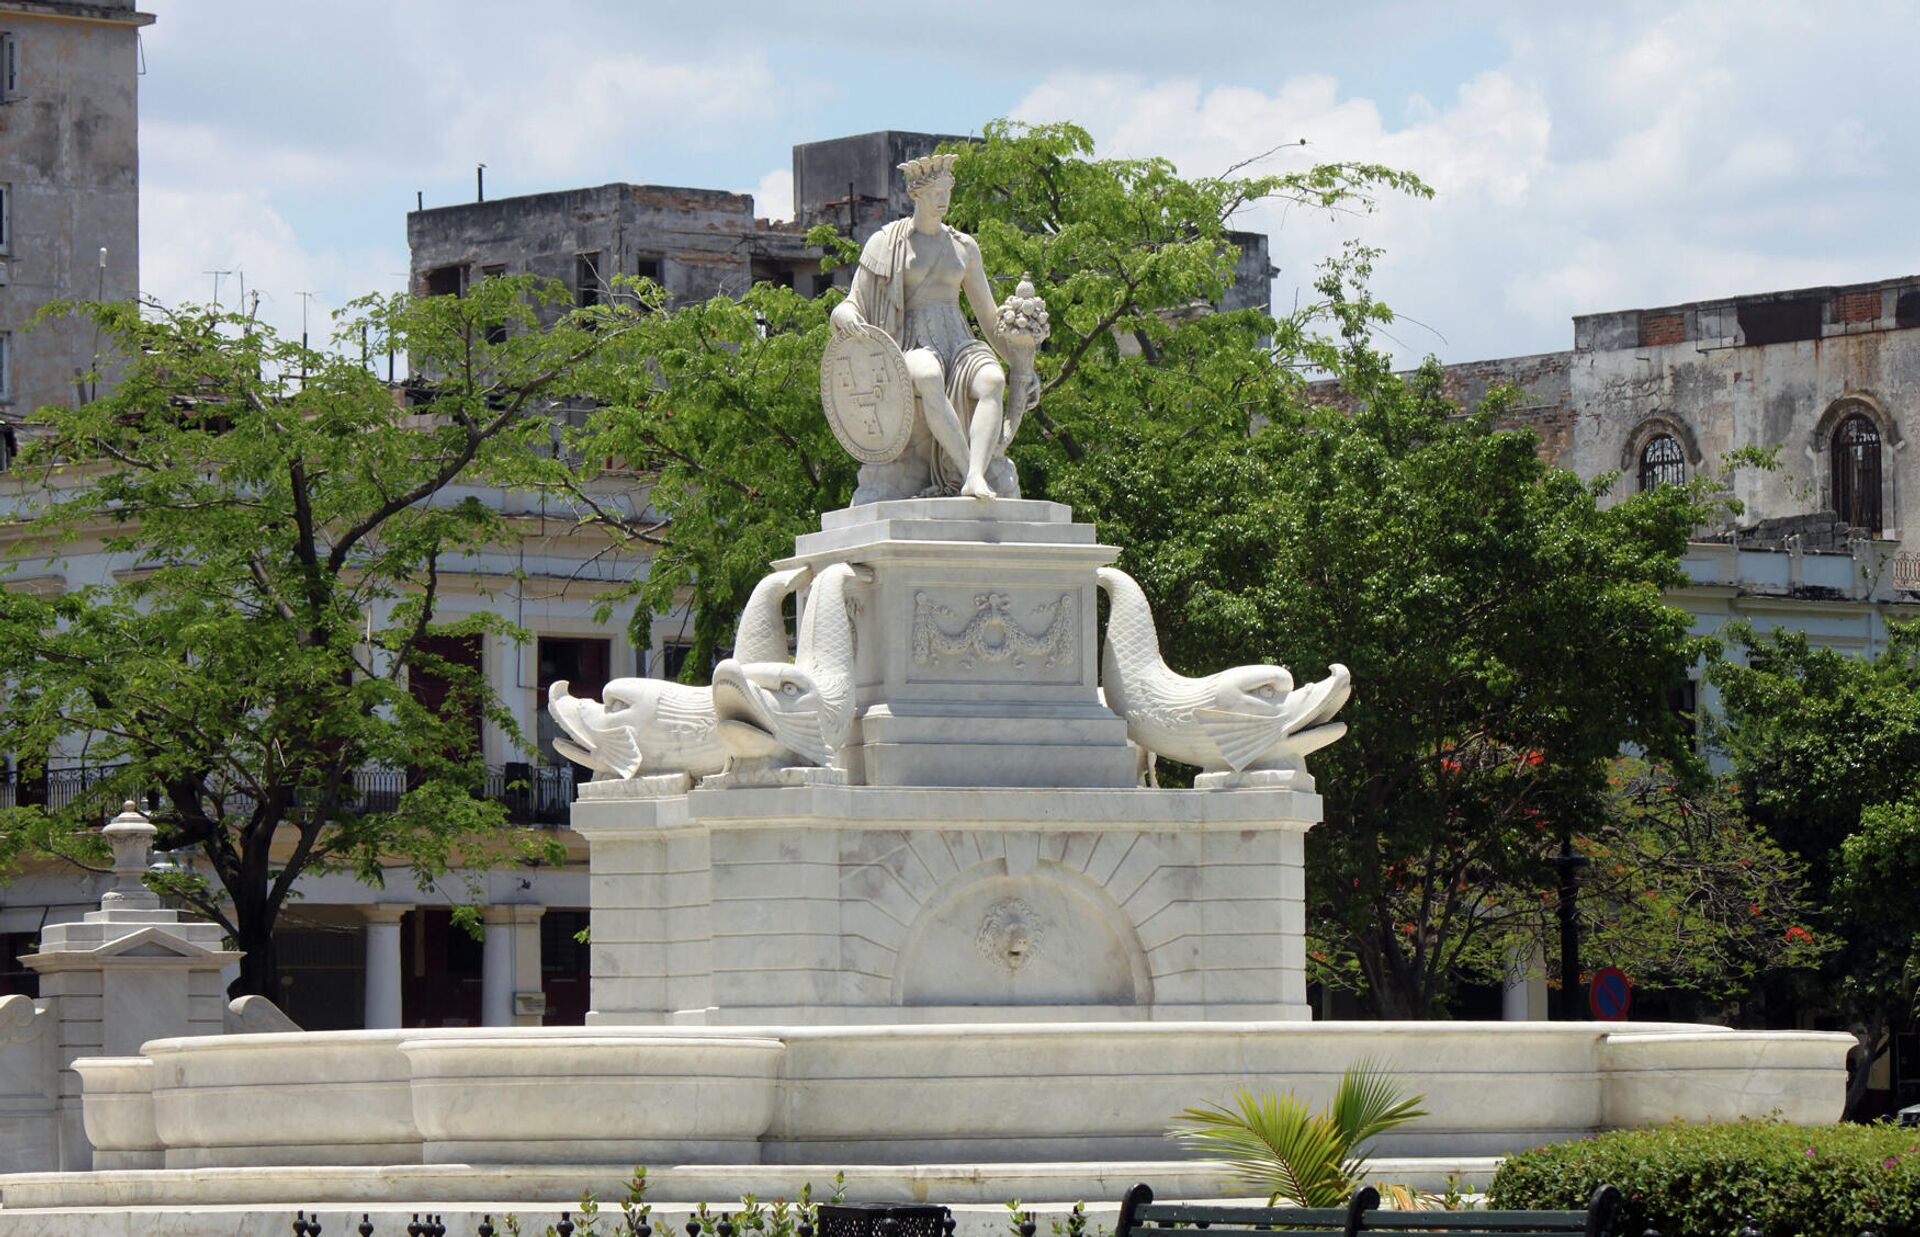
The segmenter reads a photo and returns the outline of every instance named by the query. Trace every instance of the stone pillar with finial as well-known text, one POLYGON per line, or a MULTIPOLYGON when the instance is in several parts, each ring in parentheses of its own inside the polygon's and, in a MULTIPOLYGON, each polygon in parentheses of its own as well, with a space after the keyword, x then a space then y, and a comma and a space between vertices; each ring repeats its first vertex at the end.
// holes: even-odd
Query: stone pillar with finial
MULTIPOLYGON (((62 1170, 83 1170, 97 1165, 82 1115, 82 1073, 95 1074, 127 1103, 102 1107, 102 1113, 140 1107, 142 1090, 150 1110, 151 1066, 140 1054, 141 1045, 153 1039, 222 1033, 227 1005, 221 971, 241 956, 225 947, 221 927, 167 908, 144 883, 157 830, 130 800, 102 832, 113 852, 113 883, 102 897, 100 910, 86 913, 79 922, 52 924, 43 929, 38 951, 20 959, 39 973, 44 1013, 53 1017, 58 1074, 59 1165, 62 1170)), ((160 1167, 138 1148, 114 1152, 99 1167, 160 1167)))

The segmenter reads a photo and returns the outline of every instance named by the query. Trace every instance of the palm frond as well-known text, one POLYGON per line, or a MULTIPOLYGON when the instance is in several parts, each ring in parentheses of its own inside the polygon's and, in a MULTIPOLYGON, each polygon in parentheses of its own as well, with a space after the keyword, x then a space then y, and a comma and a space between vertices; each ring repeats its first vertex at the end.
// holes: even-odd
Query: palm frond
POLYGON ((1342 1169, 1344 1145, 1336 1126, 1325 1116, 1313 1113, 1305 1103, 1291 1094, 1258 1096, 1244 1089, 1234 1092, 1234 1107, 1210 1106, 1185 1110, 1169 1134, 1196 1153, 1228 1162, 1230 1183, 1253 1187, 1268 1194, 1270 1200, 1286 1199, 1303 1206, 1337 1206, 1345 1199, 1348 1179, 1342 1169))
POLYGON ((1368 1158, 1364 1153, 1366 1143, 1380 1134, 1428 1114, 1420 1106, 1425 1096, 1405 1096, 1391 1076, 1371 1061, 1363 1060, 1349 1067, 1344 1073, 1328 1114, 1344 1139, 1343 1169, 1350 1179, 1358 1179, 1363 1173, 1368 1158))
POLYGON ((1214 1104, 1183 1110, 1167 1133, 1196 1155, 1222 1160, 1230 1167, 1227 1184, 1252 1187, 1269 1195, 1269 1204, 1283 1198, 1306 1207, 1338 1207, 1358 1185, 1368 1163, 1362 1149, 1370 1138, 1427 1114, 1419 1106, 1424 1097, 1403 1097, 1390 1076, 1366 1061, 1345 1071, 1330 1108, 1319 1114, 1293 1093, 1258 1095, 1247 1089, 1235 1090, 1230 1106, 1214 1104))

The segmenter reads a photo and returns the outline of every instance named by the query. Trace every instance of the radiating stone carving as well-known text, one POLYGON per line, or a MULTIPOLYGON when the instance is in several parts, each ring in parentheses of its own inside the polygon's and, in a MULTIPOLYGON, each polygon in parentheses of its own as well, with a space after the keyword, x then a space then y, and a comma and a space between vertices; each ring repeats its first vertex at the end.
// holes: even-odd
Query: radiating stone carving
POLYGON ((798 767, 826 768, 847 742, 853 727, 855 631, 849 585, 857 579, 871 580, 871 573, 851 564, 835 564, 820 571, 813 581, 802 618, 794 662, 727 658, 715 667, 712 698, 719 722, 717 736, 727 755, 723 785, 781 784, 795 779, 780 776, 778 771, 798 767))
POLYGON ((821 391, 829 423, 849 451, 863 462, 854 504, 927 496, 1018 498, 1018 480, 1005 452, 1024 414, 1038 399, 1033 355, 1050 330, 1047 313, 1031 282, 1023 281, 1009 299, 996 307, 975 239, 943 223, 952 191, 954 155, 931 155, 899 165, 914 203, 913 215, 884 226, 865 243, 847 298, 831 313, 834 338, 823 357, 821 391), (976 337, 960 304, 964 294, 985 339, 976 337), (902 373, 909 389, 898 390, 902 373))
POLYGON ((1269 665, 1238 666, 1200 679, 1174 673, 1163 661, 1146 595, 1132 578, 1113 568, 1101 568, 1097 575, 1111 602, 1101 676, 1107 704, 1127 721, 1129 738, 1146 751, 1199 767, 1210 780, 1196 785, 1221 786, 1290 781, 1306 772, 1304 757, 1344 735, 1346 726, 1332 719, 1351 694, 1350 674, 1343 665, 1332 664, 1328 678, 1296 688, 1286 668, 1269 665))
MULTIPOLYGON (((548 711, 568 737, 554 740, 555 749, 566 758, 595 770, 595 780, 636 780, 644 769, 650 779, 657 775, 666 780, 653 784, 660 794, 686 789, 691 780, 723 769, 728 752, 719 739, 713 688, 688 686, 659 679, 628 677, 608 681, 600 702, 572 697, 564 680, 551 685, 548 711)), ((735 657, 757 663, 785 663, 789 652, 781 606, 784 597, 805 581, 810 569, 799 567, 769 574, 756 585, 736 629, 735 657)))
POLYGON ((1040 626, 1035 631, 1012 616, 1010 595, 998 591, 975 594, 973 614, 964 616, 921 591, 915 593, 911 648, 914 662, 925 666, 947 657, 956 658, 963 667, 971 669, 977 662, 1006 663, 1024 669, 1029 659, 1039 660, 1048 668, 1076 656, 1078 628, 1074 593, 1061 592, 1055 600, 1032 607, 1029 618, 1040 626))

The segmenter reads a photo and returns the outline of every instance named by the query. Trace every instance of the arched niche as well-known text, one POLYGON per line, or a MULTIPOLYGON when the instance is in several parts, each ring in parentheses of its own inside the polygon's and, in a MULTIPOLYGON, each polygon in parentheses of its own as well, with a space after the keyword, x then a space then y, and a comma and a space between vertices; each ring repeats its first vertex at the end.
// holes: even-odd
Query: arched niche
POLYGON ((1695 475, 1705 460, 1693 431, 1683 420, 1665 413, 1657 413, 1643 419, 1633 427, 1622 446, 1619 468, 1631 492, 1639 491, 1641 465, 1648 448, 1657 439, 1664 437, 1674 439, 1681 451, 1687 478, 1695 475))
POLYGON ((928 902, 909 929, 894 972, 894 1000, 902 1006, 1031 1005, 1148 1006, 1152 1000, 1152 982, 1145 954, 1130 920, 1105 891, 1078 871, 1045 861, 1025 872, 1009 874, 1004 860, 993 860, 957 877, 945 893, 928 902))
POLYGON ((1822 507, 1859 526, 1878 534, 1901 526, 1895 453, 1905 446, 1898 422, 1871 393, 1852 393, 1831 402, 1816 421, 1804 446, 1819 480, 1822 507), (1873 460, 1870 479, 1854 475, 1847 484, 1842 484, 1843 461, 1835 455, 1835 446, 1844 438, 1847 444, 1866 444, 1873 460), (1859 509, 1841 511, 1842 506, 1858 508, 1863 488, 1873 491, 1866 504, 1875 509, 1863 517, 1859 509))

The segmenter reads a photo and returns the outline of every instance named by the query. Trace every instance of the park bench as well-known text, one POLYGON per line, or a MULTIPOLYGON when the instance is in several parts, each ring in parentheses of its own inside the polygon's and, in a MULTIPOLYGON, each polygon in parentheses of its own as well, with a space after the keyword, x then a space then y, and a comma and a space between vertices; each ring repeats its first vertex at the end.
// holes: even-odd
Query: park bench
POLYGON ((1345 1208, 1252 1207, 1215 1204, 1155 1204, 1152 1191, 1145 1183, 1134 1186, 1122 1200, 1114 1237, 1200 1237, 1197 1229, 1237 1236, 1248 1232, 1276 1232, 1291 1237, 1354 1237, 1362 1233, 1443 1233, 1447 1237, 1614 1237, 1622 1196, 1614 1186, 1600 1186, 1584 1211, 1394 1210, 1379 1208, 1379 1193, 1369 1186, 1358 1189, 1345 1208))

